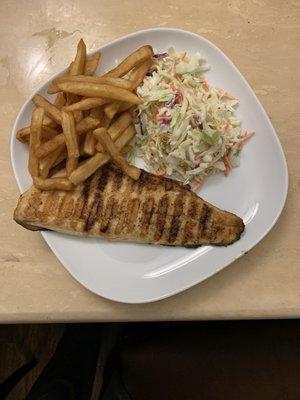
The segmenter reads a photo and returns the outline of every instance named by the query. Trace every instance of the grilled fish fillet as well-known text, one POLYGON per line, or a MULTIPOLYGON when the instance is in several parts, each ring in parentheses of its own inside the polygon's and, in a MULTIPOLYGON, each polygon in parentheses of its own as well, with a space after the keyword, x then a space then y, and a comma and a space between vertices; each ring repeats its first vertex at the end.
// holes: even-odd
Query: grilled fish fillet
POLYGON ((15 221, 29 229, 35 230, 46 229, 86 237, 98 237, 116 241, 125 241, 177 246, 196 247, 206 244, 223 245, 228 245, 239 239, 244 229, 244 224, 241 218, 233 214, 219 209, 201 199, 187 187, 175 181, 162 177, 158 177, 143 171, 139 180, 135 182, 112 164, 108 164, 98 171, 86 181, 78 186, 72 191, 43 191, 32 187, 20 197, 14 216, 15 221))

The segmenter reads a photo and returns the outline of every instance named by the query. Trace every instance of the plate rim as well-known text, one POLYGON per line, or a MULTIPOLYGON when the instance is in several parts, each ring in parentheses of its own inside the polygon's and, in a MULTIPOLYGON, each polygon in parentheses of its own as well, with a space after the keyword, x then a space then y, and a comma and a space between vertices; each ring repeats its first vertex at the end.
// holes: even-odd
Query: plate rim
MULTIPOLYGON (((96 295, 107 299, 113 301, 125 304, 142 304, 154 302, 164 299, 182 292, 200 283, 205 281, 225 268, 256 246, 272 229, 278 220, 282 212, 286 202, 288 192, 289 182, 288 168, 286 158, 281 143, 274 127, 268 115, 263 106, 248 82, 236 66, 219 47, 203 36, 196 33, 178 28, 166 27, 156 27, 147 29, 139 30, 117 38, 89 52, 88 55, 91 55, 121 41, 143 34, 157 31, 164 32, 179 32, 190 35, 205 42, 221 55, 228 63, 235 73, 237 73, 251 94, 272 131, 272 135, 275 140, 277 148, 279 152, 284 171, 284 188, 281 189, 283 195, 281 204, 277 207, 276 215, 271 222, 244 251, 240 252, 228 262, 217 269, 212 271, 203 279, 196 280, 175 290, 171 289, 165 290, 163 294, 159 295, 155 295, 150 298, 133 300, 131 299, 121 299, 116 295, 109 296, 106 294, 99 293, 83 284, 78 278, 76 273, 70 269, 64 261, 64 257, 56 250, 51 237, 49 237, 49 232, 40 231, 40 233, 54 254, 68 272, 74 279, 88 290, 96 295)), ((22 184, 19 178, 17 171, 16 161, 13 156, 17 127, 25 109, 35 94, 40 92, 50 81, 63 73, 67 69, 65 68, 53 74, 44 82, 37 87, 29 97, 25 100, 16 117, 12 129, 10 143, 10 159, 15 178, 20 192, 22 193, 22 184)))

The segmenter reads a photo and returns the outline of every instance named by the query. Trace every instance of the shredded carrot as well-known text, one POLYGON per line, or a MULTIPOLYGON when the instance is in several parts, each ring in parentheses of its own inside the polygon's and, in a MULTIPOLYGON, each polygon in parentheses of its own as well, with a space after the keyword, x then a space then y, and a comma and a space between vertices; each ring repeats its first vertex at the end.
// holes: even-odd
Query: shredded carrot
POLYGON ((156 171, 155 175, 158 176, 164 176, 166 173, 165 169, 161 168, 160 168, 156 171))
POLYGON ((176 68, 175 67, 175 59, 173 62, 172 69, 172 73, 175 73, 176 68))
POLYGON ((157 114, 157 113, 158 112, 154 111, 150 114, 152 115, 152 119, 155 120, 156 120, 157 114))
POLYGON ((226 122, 222 125, 220 127, 220 131, 223 135, 231 125, 232 124, 228 121, 226 122))
POLYGON ((187 53, 185 52, 184 52, 180 54, 179 58, 182 60, 184 60, 184 58, 185 58, 187 53))
POLYGON ((205 81, 201 82, 202 84, 202 86, 207 93, 209 90, 209 86, 207 82, 205 81))
POLYGON ((161 140, 166 141, 170 140, 169 139, 169 136, 164 134, 160 134, 159 136, 161 140))
POLYGON ((232 167, 231 163, 227 154, 225 155, 224 155, 222 159, 224 163, 226 170, 224 171, 224 175, 227 176, 228 176, 233 167, 232 167))
POLYGON ((170 120, 173 118, 169 115, 158 115, 157 118, 157 120, 170 120))
POLYGON ((236 100, 236 97, 235 97, 229 93, 220 88, 216 88, 216 90, 220 96, 224 97, 230 100, 236 100))
POLYGON ((195 182, 197 183, 193 184, 193 189, 195 192, 199 190, 203 185, 206 178, 205 177, 199 182, 195 182))
POLYGON ((227 128, 227 124, 225 124, 220 127, 220 131, 223 135, 224 134, 227 128))
POLYGON ((224 92, 223 97, 224 97, 230 100, 236 100, 236 98, 232 95, 226 92, 224 92))
POLYGON ((189 88, 194 89, 193 86, 191 86, 189 82, 188 82, 185 78, 183 82, 185 85, 186 86, 189 88))
POLYGON ((254 132, 245 132, 245 134, 243 138, 241 138, 241 139, 238 146, 239 149, 242 149, 244 145, 254 134, 254 132))

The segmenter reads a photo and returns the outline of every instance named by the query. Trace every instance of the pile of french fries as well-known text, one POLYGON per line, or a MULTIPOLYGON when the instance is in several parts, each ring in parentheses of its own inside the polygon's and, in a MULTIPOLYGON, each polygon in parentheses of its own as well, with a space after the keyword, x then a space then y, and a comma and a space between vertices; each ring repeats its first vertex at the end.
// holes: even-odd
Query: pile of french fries
POLYGON ((99 168, 111 160, 116 164, 131 178, 137 180, 140 175, 140 170, 134 166, 129 164, 122 154, 126 153, 130 148, 129 144, 136 132, 132 120, 132 109, 142 101, 134 92, 140 84, 151 67, 153 51, 151 46, 143 46, 131 54, 113 69, 101 76, 95 76, 101 56, 100 51, 87 58, 85 42, 81 39, 78 44, 75 58, 63 76, 55 79, 49 84, 47 92, 56 96, 53 104, 41 95, 35 95, 32 100, 36 107, 32 114, 30 126, 20 129, 17 133, 17 139, 24 143, 29 143, 29 154, 28 169, 32 177, 34 186, 42 190, 71 190, 90 176, 99 168))

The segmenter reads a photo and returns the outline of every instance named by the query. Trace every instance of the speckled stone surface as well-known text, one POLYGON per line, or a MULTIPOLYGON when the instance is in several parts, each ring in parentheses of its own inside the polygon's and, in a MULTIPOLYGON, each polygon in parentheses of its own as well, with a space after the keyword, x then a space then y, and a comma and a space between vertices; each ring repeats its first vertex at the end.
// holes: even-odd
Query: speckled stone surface
POLYGON ((272 0, 184 1, 180 0, 152 1, 133 0, 125 2, 114 0, 53 0, 9 1, 1 0, 0 5, 0 99, 1 133, 0 166, 0 212, 1 216, 0 283, 0 322, 13 322, 161 320, 294 317, 300 317, 300 132, 300 91, 300 48, 300 2, 272 0), (92 294, 73 279, 50 251, 40 234, 27 231, 13 222, 12 215, 19 194, 10 163, 9 143, 12 126, 22 103, 42 82, 67 64, 74 52, 74 48, 79 38, 84 37, 90 51, 115 38, 140 29, 163 26, 183 28, 202 35, 212 41, 231 58, 256 92, 272 121, 285 151, 289 168, 290 184, 286 206, 276 226, 261 243, 242 258, 215 276, 185 292, 160 302, 144 305, 117 304, 92 294))

